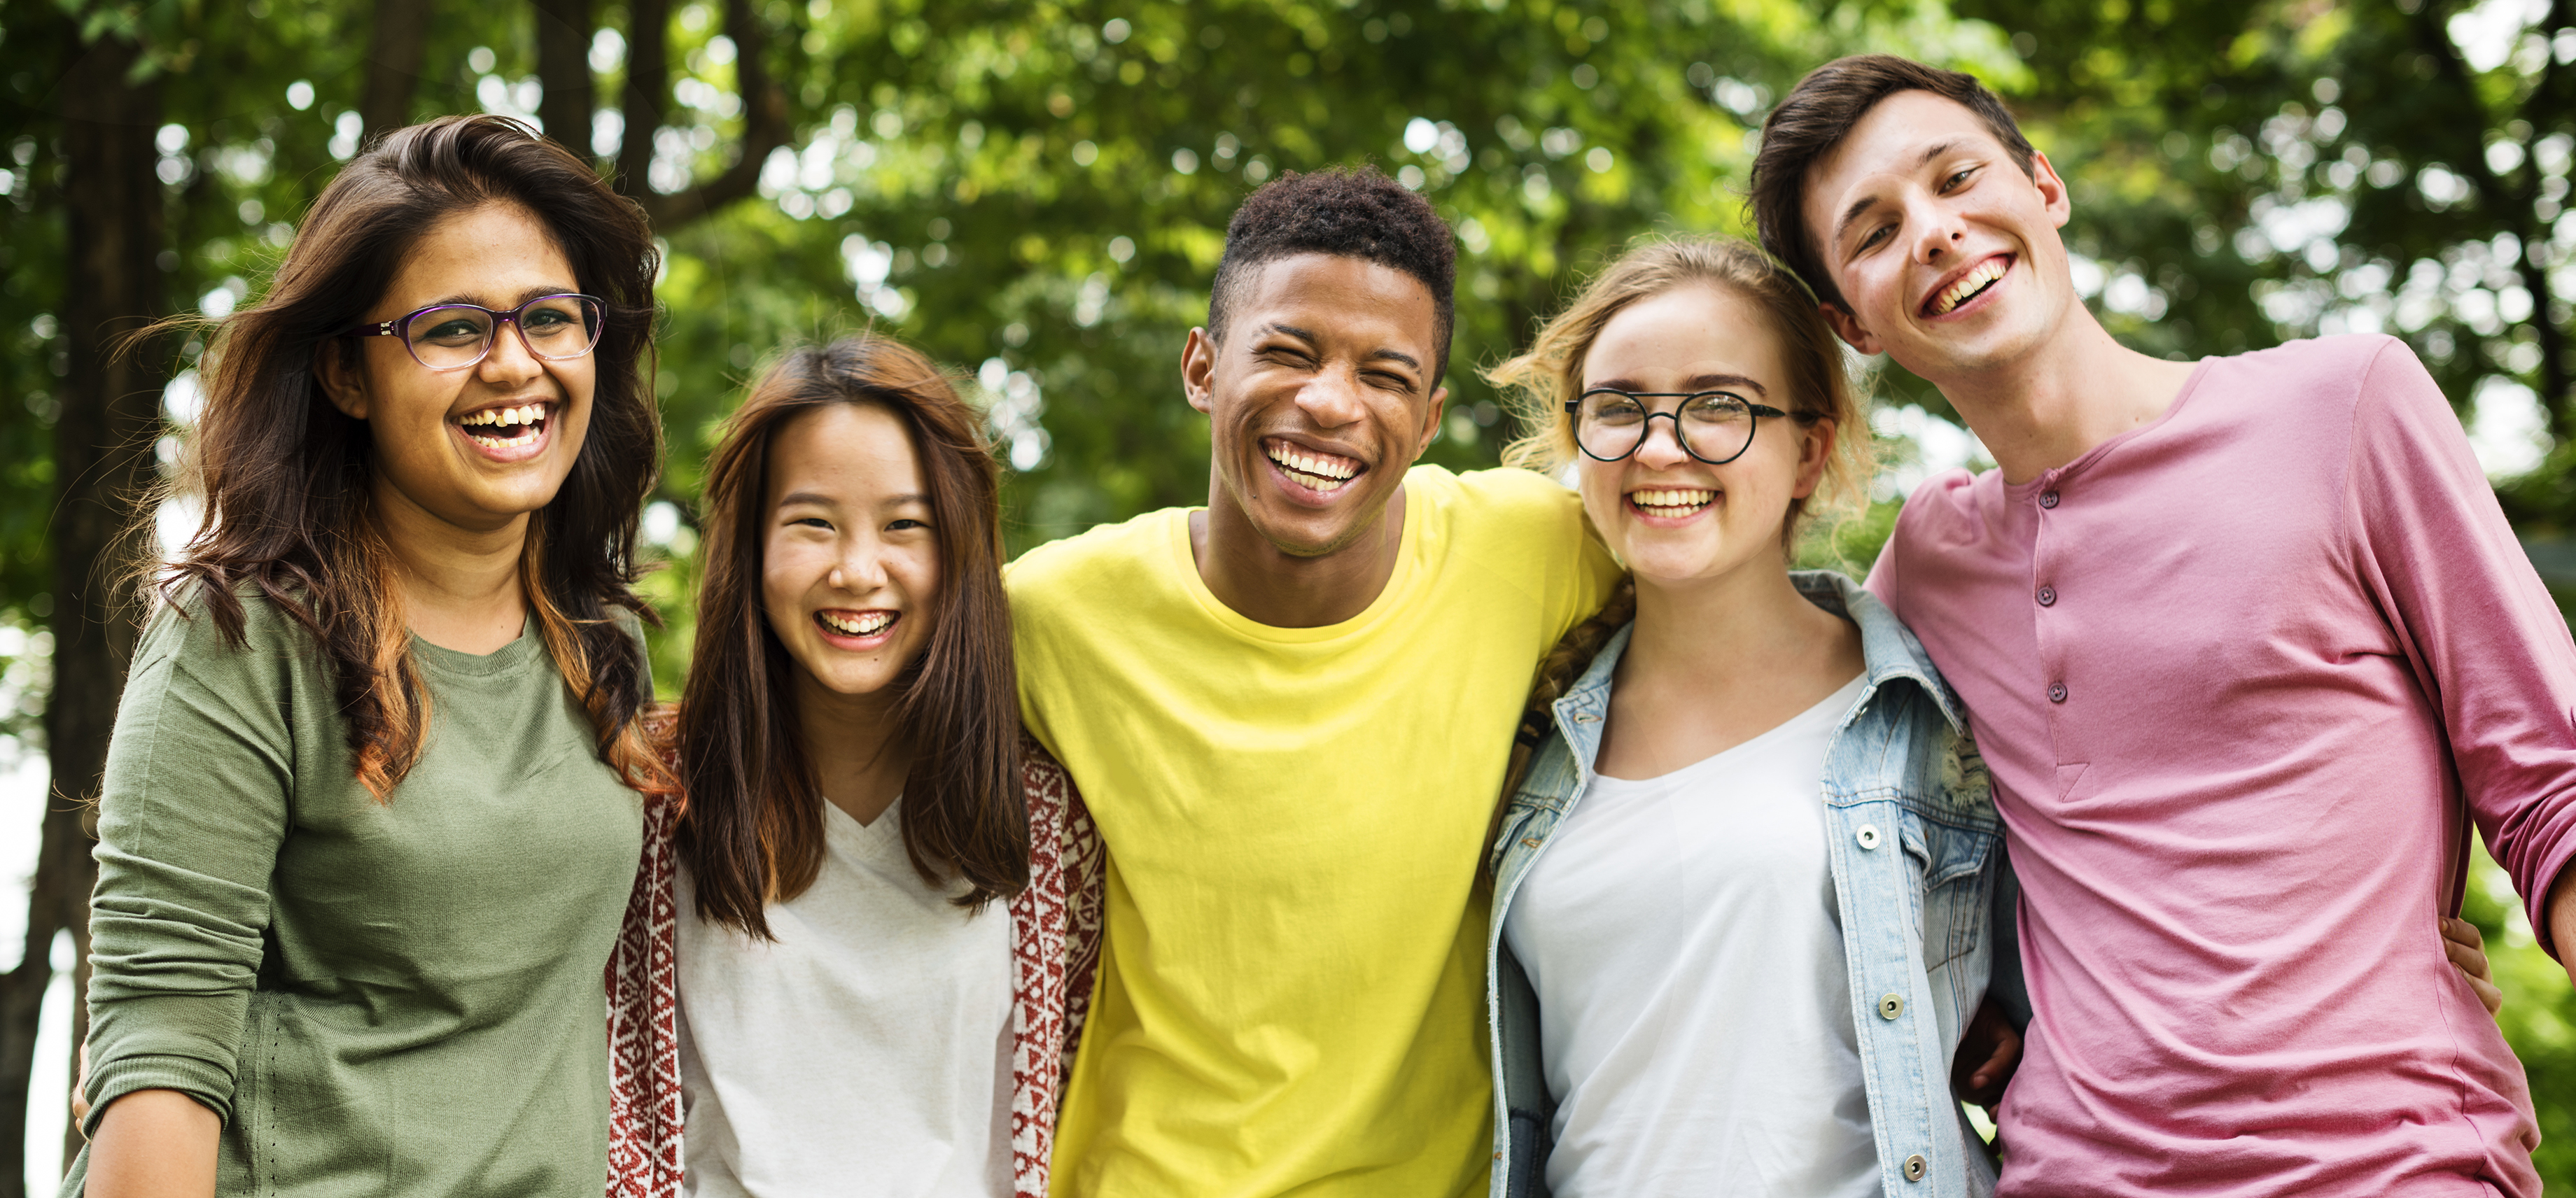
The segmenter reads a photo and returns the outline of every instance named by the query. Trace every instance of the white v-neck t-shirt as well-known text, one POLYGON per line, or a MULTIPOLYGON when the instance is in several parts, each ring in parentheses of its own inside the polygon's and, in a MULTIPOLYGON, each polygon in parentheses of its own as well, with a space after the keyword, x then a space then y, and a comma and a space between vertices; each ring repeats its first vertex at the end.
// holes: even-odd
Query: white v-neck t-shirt
POLYGON ((1554 831, 1511 903, 1503 934, 1538 994, 1545 1078, 1558 1103, 1546 1179, 1556 1198, 1734 1195, 1780 1198, 1870 1198, 1882 1192, 1828 854, 1821 788, 1825 755, 1839 720, 1864 691, 1857 677, 1832 696, 1763 735, 1662 777, 1639 781, 1597 776, 1570 818, 1554 831))
POLYGON ((993 1198, 1011 1193, 1012 932, 1007 908, 997 901, 972 914, 948 901, 956 891, 931 887, 910 864, 901 842, 899 802, 865 826, 824 803, 825 856, 813 886, 765 913, 776 942, 763 943, 697 917, 688 873, 678 879, 678 979, 685 1114, 686 1192, 699 1198, 993 1198))

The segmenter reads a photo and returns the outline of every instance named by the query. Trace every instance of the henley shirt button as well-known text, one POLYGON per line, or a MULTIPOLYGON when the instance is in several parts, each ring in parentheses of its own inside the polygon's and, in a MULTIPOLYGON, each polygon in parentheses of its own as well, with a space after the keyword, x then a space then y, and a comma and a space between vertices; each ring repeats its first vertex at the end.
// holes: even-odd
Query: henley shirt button
POLYGON ((1864 824, 1856 831, 1856 841, 1863 850, 1874 850, 1879 844, 1881 835, 1874 825, 1864 824))
POLYGON ((1921 1181, 1928 1171, 1928 1162, 1922 1154, 1909 1155, 1903 1164, 1903 1175, 1910 1182, 1921 1181))
POLYGON ((2053 703, 2064 703, 2067 697, 2067 688, 2061 683, 2052 683, 2048 690, 2048 698, 2053 703))
POLYGON ((2039 505, 2045 509, 2053 509, 2058 506, 2060 499, 2059 493, 2053 489, 2042 493, 2039 497, 2039 505))
POLYGON ((2036 597, 2038 603, 2042 606, 2052 606, 2058 597, 2052 586, 2044 586, 2038 589, 2036 597))
POLYGON ((1878 1012, 1883 1019, 1892 1021, 1901 1016, 1904 1006, 1904 999, 1899 994, 1891 993, 1882 997, 1878 1004, 1878 1012))

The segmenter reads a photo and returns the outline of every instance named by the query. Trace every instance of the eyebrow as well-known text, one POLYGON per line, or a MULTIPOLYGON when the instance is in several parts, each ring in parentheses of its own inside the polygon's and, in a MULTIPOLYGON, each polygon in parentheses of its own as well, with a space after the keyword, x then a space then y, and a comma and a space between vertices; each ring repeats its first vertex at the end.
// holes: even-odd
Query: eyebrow
MULTIPOLYGON (((1689 393, 1738 389, 1748 389, 1763 397, 1768 398, 1767 388, 1758 380, 1739 374, 1712 373, 1693 376, 1683 382, 1689 393)), ((1592 384, 1584 390, 1617 390, 1635 394, 1646 393, 1631 380, 1614 378, 1592 384)))
MULTIPOLYGON (((774 506, 782 508, 798 504, 807 504, 819 506, 839 506, 839 500, 835 497, 807 491, 798 491, 782 496, 774 506)), ((929 506, 932 501, 927 494, 909 493, 886 497, 878 506, 883 507, 895 507, 913 504, 929 506)))
MULTIPOLYGON (((1848 230, 1850 226, 1879 202, 1879 197, 1873 195, 1862 198, 1848 207, 1835 225, 1833 240, 1839 241, 1848 230)), ((1918 156, 1914 169, 1918 170, 1936 159, 1957 149, 1961 143, 1959 139, 1954 138, 1935 143, 1928 147, 1918 156)))
MULTIPOLYGON (((549 284, 523 289, 511 303, 499 310, 506 311, 534 299, 551 295, 578 294, 578 288, 549 284)), ((476 296, 459 293, 431 301, 422 307, 454 305, 470 305, 489 308, 476 296)))

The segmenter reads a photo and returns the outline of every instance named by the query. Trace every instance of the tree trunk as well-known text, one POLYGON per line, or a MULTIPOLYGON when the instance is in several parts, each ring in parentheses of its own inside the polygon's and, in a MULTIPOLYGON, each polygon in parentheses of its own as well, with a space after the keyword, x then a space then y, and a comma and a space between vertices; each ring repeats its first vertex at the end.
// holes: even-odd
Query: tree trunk
POLYGON ((537 68, 543 91, 538 114, 547 136, 586 160, 593 158, 591 136, 596 90, 587 58, 594 28, 589 0, 536 0, 537 68))
MULTIPOLYGON (((85 951, 94 831, 89 802, 96 796, 138 614, 122 570, 136 558, 137 501, 155 477, 153 443, 161 425, 161 363, 150 347, 123 343, 167 307, 157 256, 162 247, 163 202, 153 137, 162 120, 159 84, 127 82, 142 53, 137 45, 109 34, 75 55, 65 79, 65 200, 72 253, 61 310, 71 363, 52 445, 58 491, 48 532, 52 555, 54 688, 45 718, 52 779, 28 915, 23 959, 0 982, 0 1130, 0 1198, 23 1192, 23 1129, 31 1101, 53 1108, 66 1103, 65 1094, 28 1095, 28 1083, 42 998, 52 978, 51 947, 57 932, 70 930, 85 951)), ((86 1033, 86 1006, 77 984, 72 992, 75 1047, 86 1033)))
POLYGON ((667 57, 669 13, 667 0, 629 0, 625 80, 620 104, 624 125, 614 184, 618 192, 645 204, 654 196, 647 182, 654 151, 654 136, 671 101, 667 57))
POLYGON ((410 123, 411 106, 424 63, 429 11, 428 0, 375 0, 367 62, 367 72, 359 111, 363 122, 362 145, 410 123))
POLYGON ((650 186, 648 174, 654 151, 654 138, 669 104, 666 0, 632 0, 623 112, 626 124, 618 166, 617 190, 640 203, 657 233, 667 234, 756 191, 761 170, 771 152, 787 143, 793 131, 787 98, 768 69, 769 32, 749 0, 725 0, 725 31, 736 47, 737 90, 744 107, 744 129, 737 159, 721 173, 666 194, 650 186))

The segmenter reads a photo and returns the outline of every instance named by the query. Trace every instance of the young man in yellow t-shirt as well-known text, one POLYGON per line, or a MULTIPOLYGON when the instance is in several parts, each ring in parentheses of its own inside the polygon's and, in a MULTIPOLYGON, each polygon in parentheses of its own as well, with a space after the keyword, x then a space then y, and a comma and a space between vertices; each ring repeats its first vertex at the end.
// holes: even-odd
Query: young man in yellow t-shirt
POLYGON ((1491 1152, 1490 1078, 1481 1026, 1485 905, 1473 892, 1510 741, 1537 660, 1566 630, 1600 606, 1617 574, 1570 492, 1534 472, 1413 466, 1440 425, 1452 316, 1452 234, 1423 199, 1371 169, 1284 176, 1250 197, 1232 221, 1205 328, 1190 332, 1181 364, 1187 400, 1212 422, 1209 505, 1159 511, 1028 552, 1009 572, 1025 723, 1071 772, 1108 847, 1104 939, 1088 1023, 1062 1110, 1053 1183, 1059 1196, 1465 1196, 1485 1191, 1491 1152))

